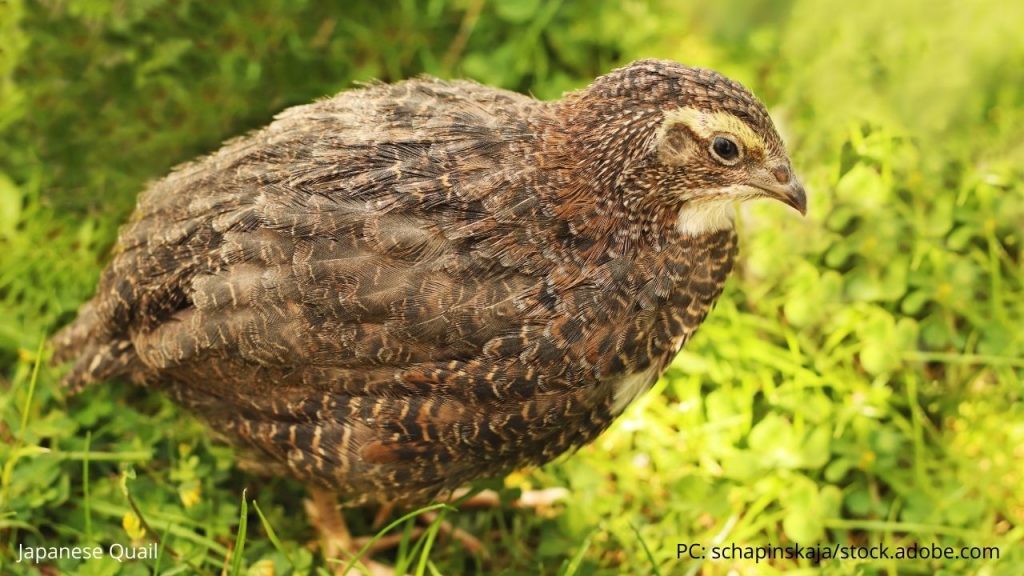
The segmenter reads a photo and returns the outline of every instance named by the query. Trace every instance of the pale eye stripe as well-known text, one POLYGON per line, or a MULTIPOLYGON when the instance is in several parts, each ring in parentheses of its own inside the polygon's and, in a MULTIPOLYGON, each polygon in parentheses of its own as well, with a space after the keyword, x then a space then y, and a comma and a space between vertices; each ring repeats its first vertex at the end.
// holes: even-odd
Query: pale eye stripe
POLYGON ((663 132, 676 123, 687 126, 692 132, 705 139, 709 139, 718 134, 733 134, 747 150, 755 150, 763 153, 765 149, 765 141, 748 124, 736 116, 727 112, 721 111, 709 112, 690 107, 683 107, 666 112, 662 128, 663 132))

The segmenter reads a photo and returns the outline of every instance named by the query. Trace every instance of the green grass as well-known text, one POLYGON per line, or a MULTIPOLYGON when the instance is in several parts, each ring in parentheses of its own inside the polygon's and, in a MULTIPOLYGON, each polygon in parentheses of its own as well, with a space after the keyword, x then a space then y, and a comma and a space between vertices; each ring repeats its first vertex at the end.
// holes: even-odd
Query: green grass
MULTIPOLYGON (((0 1, 0 573, 35 574, 41 567, 15 563, 18 546, 159 543, 159 558, 140 562, 60 561, 44 573, 119 574, 321 574, 332 569, 309 544, 315 537, 302 513, 303 489, 292 481, 252 477, 234 468, 231 450, 212 441, 202 425, 158 395, 115 382, 68 399, 40 344, 90 296, 116 233, 146 181, 244 131, 263 125, 278 111, 374 78, 396 80, 422 73, 467 78, 551 98, 633 58, 655 56, 718 69, 752 87, 768 104, 789 143, 795 166, 810 191, 810 214, 804 221, 772 204, 743 207, 741 263, 721 303, 662 380, 595 443, 546 467, 490 483, 510 499, 520 489, 564 485, 572 494, 564 504, 545 511, 448 511, 443 518, 487 541, 486 557, 471 557, 432 527, 428 539, 404 539, 397 553, 381 558, 412 574, 775 574, 1018 574, 1024 572, 1024 265, 1024 40, 1017 29, 1024 10, 1010 2, 808 1, 691 3, 661 1, 417 0, 349 3, 337 9, 306 1, 221 2, 0 1), (999 560, 704 561, 676 557, 677 544, 787 545, 990 546, 999 548, 999 560)), ((369 536, 372 511, 354 510, 347 516, 355 533, 369 536)), ((390 529, 407 535, 413 521, 405 518, 390 529)))

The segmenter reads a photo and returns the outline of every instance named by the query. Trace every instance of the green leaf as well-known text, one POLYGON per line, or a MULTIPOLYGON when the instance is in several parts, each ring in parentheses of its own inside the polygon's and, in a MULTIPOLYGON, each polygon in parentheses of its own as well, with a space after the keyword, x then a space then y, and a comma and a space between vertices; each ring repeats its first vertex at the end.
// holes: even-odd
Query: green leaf
POLYGON ((802 475, 794 478, 782 501, 784 513, 783 520, 783 528, 787 536, 791 541, 803 544, 812 544, 818 542, 824 534, 825 507, 816 484, 802 475))
POLYGON ((493 4, 495 11, 499 17, 509 22, 519 24, 524 23, 531 19, 537 12, 541 4, 541 0, 502 0, 493 4))
POLYGON ((21 217, 23 200, 21 192, 12 180, 5 174, 0 171, 0 238, 13 236, 21 217))

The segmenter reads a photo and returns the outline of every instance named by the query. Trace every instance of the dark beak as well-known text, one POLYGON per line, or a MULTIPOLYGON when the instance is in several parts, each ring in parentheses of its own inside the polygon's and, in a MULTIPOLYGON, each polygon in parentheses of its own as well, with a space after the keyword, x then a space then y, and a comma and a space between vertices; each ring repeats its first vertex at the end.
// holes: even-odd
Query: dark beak
POLYGON ((807 203, 805 190, 791 170, 787 162, 776 166, 769 172, 760 178, 759 187, 769 196, 799 211, 802 215, 806 215, 807 203))
POLYGON ((803 187, 797 180, 793 179, 790 183, 784 186, 774 187, 770 190, 766 190, 770 196, 799 211, 801 215, 806 216, 807 204, 806 194, 803 187))

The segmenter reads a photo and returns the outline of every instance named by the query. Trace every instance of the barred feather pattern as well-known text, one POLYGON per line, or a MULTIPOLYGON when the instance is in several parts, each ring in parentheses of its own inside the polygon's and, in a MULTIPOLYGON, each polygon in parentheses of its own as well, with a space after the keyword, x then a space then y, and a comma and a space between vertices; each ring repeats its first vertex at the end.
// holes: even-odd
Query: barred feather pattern
POLYGON ((717 74, 659 61, 642 61, 603 77, 589 88, 551 103, 469 82, 422 78, 391 85, 373 84, 282 113, 267 128, 228 143, 213 155, 181 167, 143 192, 93 299, 54 340, 57 361, 73 362, 65 383, 74 388, 117 376, 165 391, 240 448, 248 467, 335 489, 350 505, 377 501, 416 504, 477 478, 549 461, 596 438, 623 408, 614 392, 623 379, 642 372, 656 377, 699 326, 722 291, 737 249, 733 229, 685 237, 672 226, 681 206, 666 193, 686 184, 687 172, 630 169, 646 165, 657 124, 666 107, 696 102, 746 114, 755 125, 771 122, 753 95, 717 74))

